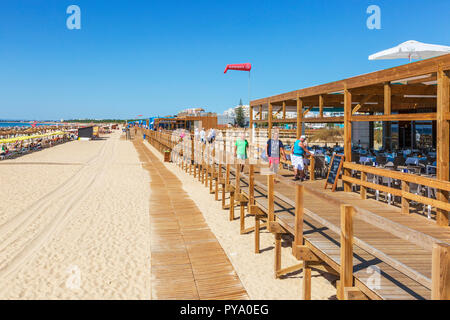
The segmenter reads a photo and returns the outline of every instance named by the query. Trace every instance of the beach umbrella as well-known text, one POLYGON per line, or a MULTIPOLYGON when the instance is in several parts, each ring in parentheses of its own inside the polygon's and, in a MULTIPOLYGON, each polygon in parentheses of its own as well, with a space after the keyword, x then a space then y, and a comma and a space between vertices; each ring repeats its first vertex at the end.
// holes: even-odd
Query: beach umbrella
POLYGON ((426 59, 446 54, 450 54, 450 47, 448 46, 429 44, 419 42, 417 41, 411 40, 403 43, 395 47, 378 52, 369 56, 369 60, 396 59, 409 59, 410 62, 412 58, 413 59, 419 60, 422 59, 426 59))

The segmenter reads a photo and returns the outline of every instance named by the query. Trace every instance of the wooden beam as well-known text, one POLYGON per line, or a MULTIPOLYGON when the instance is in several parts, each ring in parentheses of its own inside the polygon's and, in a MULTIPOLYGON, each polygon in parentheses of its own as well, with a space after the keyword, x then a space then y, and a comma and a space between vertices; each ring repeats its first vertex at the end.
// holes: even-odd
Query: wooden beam
POLYGON ((253 130, 253 107, 251 106, 249 106, 249 111, 250 115, 249 113, 250 119, 250 130, 253 130))
POLYGON ((319 95, 319 113, 320 117, 323 117, 323 113, 324 101, 324 95, 319 95))
POLYGON ((280 115, 280 113, 283 109, 283 107, 279 108, 273 116, 275 120, 277 117, 279 113, 280 115))
POLYGON ((341 244, 340 253, 340 286, 338 294, 339 299, 344 299, 344 291, 345 287, 353 287, 353 223, 354 207, 347 205, 341 205, 341 235, 340 246, 341 244))
POLYGON ((308 265, 308 262, 305 261, 303 264, 303 275, 302 290, 301 299, 306 300, 311 300, 311 269, 308 265))
POLYGON ((283 108, 282 106, 283 112, 283 119, 286 119, 286 101, 283 101, 283 108))
POLYGON ((351 116, 351 121, 356 122, 361 121, 365 122, 388 121, 420 121, 418 120, 425 121, 431 121, 436 120, 438 114, 434 113, 412 113, 408 114, 402 114, 380 115, 371 115, 367 116, 363 115, 359 115, 351 116))
MULTIPOLYGON (((352 100, 352 96, 349 90, 345 89, 344 92, 344 159, 347 163, 352 161, 351 157, 352 133, 351 122, 352 100)), ((344 192, 351 192, 351 185, 348 183, 344 183, 344 192)), ((351 175, 351 171, 347 169, 344 169, 344 175, 349 176, 351 175)))
POLYGON ((450 245, 446 244, 435 244, 433 248, 432 257, 432 300, 450 300, 450 245))
POLYGON ((278 277, 278 272, 281 268, 281 233, 276 233, 275 236, 275 244, 274 263, 274 278, 277 279, 278 277))
POLYGON ((311 105, 308 109, 303 112, 303 116, 304 118, 306 114, 310 112, 313 108, 315 106, 311 105))
MULTIPOLYGON (((438 94, 437 113, 437 179, 447 181, 449 181, 449 163, 450 159, 449 155, 450 145, 450 139, 449 134, 450 128, 449 121, 445 120, 445 114, 450 111, 450 79, 446 72, 441 68, 439 68, 437 76, 438 80, 437 89, 438 94)), ((449 212, 444 210, 437 209, 436 221, 438 225, 445 226, 449 226, 449 212)), ((448 201, 449 192, 438 189, 436 196, 439 201, 448 201)))
POLYGON ((269 224, 270 224, 270 228, 269 228, 271 233, 278 234, 287 234, 288 232, 285 228, 280 225, 281 224, 275 221, 270 221, 269 224))
POLYGON ((321 262, 321 259, 317 257, 309 247, 302 245, 295 245, 297 246, 293 246, 293 254, 296 258, 296 259, 305 261, 314 262, 321 262))
POLYGON ((390 83, 385 83, 384 86, 384 115, 391 115, 391 104, 392 94, 391 87, 390 83))
POLYGON ((359 288, 355 287, 345 287, 344 290, 344 300, 368 300, 368 298, 359 288))

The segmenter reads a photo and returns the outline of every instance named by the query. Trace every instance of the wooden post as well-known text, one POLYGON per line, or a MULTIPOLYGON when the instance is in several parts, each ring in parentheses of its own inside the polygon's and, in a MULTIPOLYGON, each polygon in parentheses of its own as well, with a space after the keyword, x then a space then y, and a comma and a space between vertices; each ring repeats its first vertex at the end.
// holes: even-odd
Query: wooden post
POLYGON ((234 204, 235 196, 235 190, 231 190, 233 191, 230 191, 230 199, 229 216, 229 221, 233 221, 234 219, 234 210, 235 202, 234 204))
POLYGON ((209 184, 210 189, 210 193, 214 193, 213 186, 213 182, 215 179, 215 149, 212 149, 211 154, 211 158, 210 163, 211 161, 210 172, 210 186, 209 184))
POLYGON ((253 205, 255 204, 254 191, 254 166, 255 165, 251 164, 249 166, 249 199, 248 206, 253 205))
POLYGON ((221 175, 221 170, 220 172, 221 166, 220 162, 219 160, 218 167, 218 172, 216 174, 215 193, 215 201, 218 201, 219 186, 221 175))
MULTIPOLYGON (((352 145, 351 141, 352 137, 351 138, 352 132, 351 128, 352 124, 351 122, 352 102, 352 96, 349 90, 345 88, 344 93, 344 150, 345 162, 351 162, 351 145, 352 145)), ((344 182, 344 192, 351 192, 351 184, 347 182, 344 182)), ((344 172, 344 176, 351 176, 351 170, 346 168, 345 167, 344 172)))
POLYGON ((304 186, 302 185, 296 185, 295 200, 296 205, 295 208, 295 229, 294 240, 292 249, 294 250, 297 246, 302 245, 303 245, 303 232, 304 210, 303 198, 304 190, 304 186))
POLYGON ((255 214, 255 239, 254 237, 255 243, 255 253, 258 254, 260 253, 260 218, 258 214, 256 212, 255 214))
POLYGON ((435 243, 433 246, 432 257, 432 289, 431 287, 432 295, 432 300, 450 300, 450 245, 446 244, 438 243, 440 244, 435 243))
POLYGON ((275 236, 275 247, 274 266, 274 278, 277 279, 278 277, 277 273, 281 268, 281 233, 276 233, 275 236))
MULTIPOLYGON (((443 69, 439 68, 437 76, 437 124, 437 180, 449 181, 449 163, 450 159, 449 155, 450 145, 449 131, 450 131, 449 121, 447 120, 445 115, 450 111, 450 80, 448 75, 443 69)), ((441 209, 436 209, 436 221, 439 226, 449 226, 449 212, 441 209)), ((449 195, 447 191, 437 189, 436 197, 438 201, 448 202, 448 197, 449 195)))
POLYGON ((275 221, 274 210, 274 176, 273 174, 269 174, 268 176, 267 174, 267 182, 268 192, 267 196, 268 206, 268 213, 267 228, 269 232, 271 231, 270 226, 270 222, 274 222, 275 221))
POLYGON ((311 269, 308 262, 304 260, 303 265, 304 265, 303 270, 303 277, 302 290, 302 294, 301 299, 304 300, 311 300, 311 269))
POLYGON ((238 197, 240 194, 240 168, 241 166, 238 161, 236 165, 235 180, 235 192, 238 197))
POLYGON ((297 126, 296 135, 296 139, 300 139, 302 131, 302 126, 303 108, 303 102, 298 96, 297 98, 297 126))
POLYGON ((283 101, 282 104, 282 117, 284 121, 286 118, 286 101, 283 101))
POLYGON ((391 107, 392 95, 392 91, 390 83, 385 83, 384 86, 384 115, 391 115, 391 107))
POLYGON ((353 287, 353 222, 354 208, 349 205, 341 205, 341 226, 340 249, 340 285, 338 289, 339 290, 337 295, 340 300, 344 299, 344 287, 353 287))
MULTIPOLYGON (((361 184, 360 191, 360 196, 363 200, 367 199, 367 188, 362 185, 361 184)), ((367 173, 365 172, 361 172, 361 181, 363 182, 367 181, 367 173)))
POLYGON ((319 114, 322 119, 323 117, 323 113, 324 101, 324 97, 323 95, 319 95, 319 114))
POLYGON ((191 136, 191 160, 190 164, 189 173, 192 174, 192 166, 193 162, 195 165, 195 157, 194 140, 194 136, 191 136))
POLYGON ((240 234, 244 234, 245 230, 245 202, 242 201, 242 199, 240 199, 240 234))
POLYGON ((271 139, 272 135, 272 126, 273 116, 272 111, 273 113, 272 106, 272 105, 269 101, 268 106, 268 139, 271 139))
POLYGON ((314 155, 311 155, 310 160, 310 170, 309 168, 310 174, 310 180, 313 181, 315 180, 315 159, 314 155))
MULTIPOLYGON (((401 202, 401 213, 404 214, 408 214, 410 213, 409 204, 409 200, 404 197, 402 197, 401 202)), ((403 181, 401 181, 401 188, 403 192, 409 192, 409 182, 403 181)))
POLYGON ((205 164, 205 177, 204 181, 205 187, 208 187, 208 181, 210 169, 210 158, 209 147, 207 146, 205 146, 205 155, 206 159, 205 164))
POLYGON ((263 120, 262 113, 262 105, 260 105, 259 108, 259 120, 263 120))
POLYGON ((251 130, 253 130, 253 105, 252 107, 250 104, 249 109, 250 122, 249 125, 251 130))

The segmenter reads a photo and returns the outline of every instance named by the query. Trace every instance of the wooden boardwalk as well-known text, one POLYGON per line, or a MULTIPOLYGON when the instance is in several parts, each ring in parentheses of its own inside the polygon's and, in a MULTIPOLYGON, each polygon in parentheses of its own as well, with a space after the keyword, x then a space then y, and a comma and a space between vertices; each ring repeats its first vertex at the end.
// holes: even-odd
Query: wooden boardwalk
MULTIPOLYGON (((355 243, 353 261, 353 274, 355 278, 355 286, 371 299, 431 299, 431 271, 432 255, 430 249, 433 241, 450 243, 450 228, 439 226, 425 218, 419 216, 401 214, 400 209, 375 200, 361 200, 358 194, 347 192, 336 192, 332 193, 330 189, 324 190, 324 181, 305 182, 304 209, 305 213, 304 224, 304 239, 306 244, 329 266, 338 273, 340 266, 340 204, 348 204, 381 218, 380 225, 375 226, 359 219, 354 219, 354 237, 372 250, 364 250, 355 243), (420 236, 413 243, 407 239, 394 236, 389 230, 384 230, 383 225, 387 220, 396 224, 402 229, 411 230, 411 234, 420 236), (380 254, 386 256, 386 259, 379 259, 380 254), (408 276, 399 270, 407 270, 408 276), (379 270, 379 278, 374 274, 379 270)), ((295 233, 295 188, 283 183, 279 183, 274 186, 275 193, 274 210, 277 222, 291 234, 295 233)), ((255 200, 257 205, 263 212, 268 212, 267 187, 267 176, 255 174, 255 200)), ((248 197, 248 175, 241 174, 240 191, 248 197)), ((234 168, 230 173, 230 185, 235 186, 234 168)), ((281 170, 281 175, 292 178, 292 172, 281 170)), ((387 229, 390 223, 385 223, 387 229)))
POLYGON ((181 183, 147 147, 143 145, 142 139, 135 139, 134 144, 145 169, 149 172, 151 179, 150 215, 151 229, 151 275, 152 299, 176 300, 217 299, 235 299, 240 300, 249 298, 241 282, 229 260, 215 236, 210 230, 201 213, 195 204, 182 189, 181 183))

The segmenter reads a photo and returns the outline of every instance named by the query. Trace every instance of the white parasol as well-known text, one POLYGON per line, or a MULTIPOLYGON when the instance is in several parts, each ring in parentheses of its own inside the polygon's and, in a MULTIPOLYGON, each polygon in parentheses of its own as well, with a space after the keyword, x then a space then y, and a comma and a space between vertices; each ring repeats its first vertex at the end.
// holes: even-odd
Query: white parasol
POLYGON ((411 40, 403 43, 395 47, 381 51, 369 56, 369 60, 394 59, 410 59, 408 60, 415 59, 417 60, 422 59, 426 59, 446 54, 450 54, 450 47, 448 46, 429 44, 419 42, 417 41, 411 40))

